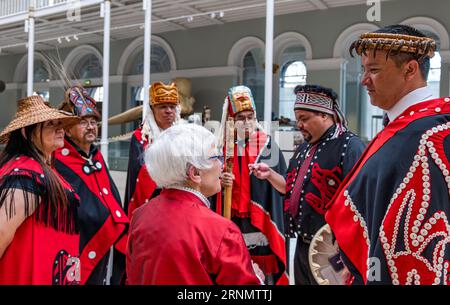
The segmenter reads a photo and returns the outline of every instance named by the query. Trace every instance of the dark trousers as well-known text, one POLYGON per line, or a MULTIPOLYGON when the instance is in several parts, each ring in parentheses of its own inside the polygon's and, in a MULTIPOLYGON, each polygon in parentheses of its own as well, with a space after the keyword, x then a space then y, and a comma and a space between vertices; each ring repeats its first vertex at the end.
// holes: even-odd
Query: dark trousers
POLYGON ((303 240, 300 236, 297 240, 296 248, 294 256, 294 267, 295 285, 318 285, 312 274, 310 269, 308 256, 309 248, 310 244, 303 241, 303 240))

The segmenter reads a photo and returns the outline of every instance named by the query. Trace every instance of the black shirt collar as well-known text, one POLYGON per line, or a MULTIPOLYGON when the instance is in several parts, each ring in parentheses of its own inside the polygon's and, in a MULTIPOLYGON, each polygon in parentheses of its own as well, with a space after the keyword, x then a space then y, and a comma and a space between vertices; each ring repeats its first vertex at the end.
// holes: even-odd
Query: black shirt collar
MULTIPOLYGON (((330 126, 316 143, 315 141, 314 145, 322 142, 326 140, 331 138, 335 132, 337 127, 336 124, 333 124, 331 127, 330 126)), ((309 143, 307 144, 312 145, 314 144, 309 143)))
POLYGON ((68 137, 66 136, 65 138, 77 151, 82 157, 90 159, 88 158, 90 158, 96 154, 98 150, 97 146, 93 144, 90 147, 89 155, 85 155, 87 154, 77 145, 68 137))

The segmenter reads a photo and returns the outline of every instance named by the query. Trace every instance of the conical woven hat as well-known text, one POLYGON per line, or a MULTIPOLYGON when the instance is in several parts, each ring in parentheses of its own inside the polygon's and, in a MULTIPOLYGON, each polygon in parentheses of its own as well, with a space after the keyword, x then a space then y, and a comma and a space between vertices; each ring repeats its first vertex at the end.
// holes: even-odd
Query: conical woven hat
POLYGON ((50 107, 42 97, 38 96, 30 96, 32 97, 27 97, 18 101, 18 109, 16 114, 12 121, 6 126, 0 134, 0 143, 4 143, 8 141, 10 133, 21 128, 51 120, 62 120, 63 124, 63 127, 76 124, 79 122, 79 118, 70 114, 50 107))

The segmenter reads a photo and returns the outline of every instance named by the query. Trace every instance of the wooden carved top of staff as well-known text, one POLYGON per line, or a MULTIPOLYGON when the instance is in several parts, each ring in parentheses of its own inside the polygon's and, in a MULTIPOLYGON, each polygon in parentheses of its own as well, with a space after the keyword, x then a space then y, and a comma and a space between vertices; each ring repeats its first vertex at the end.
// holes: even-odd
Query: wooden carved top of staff
MULTIPOLYGON (((234 121, 232 117, 229 117, 226 123, 226 132, 225 141, 226 145, 225 158, 225 172, 232 173, 234 155, 235 135, 234 121)), ((231 220, 231 212, 232 190, 232 186, 226 186, 224 192, 225 193, 224 198, 224 217, 231 220)))

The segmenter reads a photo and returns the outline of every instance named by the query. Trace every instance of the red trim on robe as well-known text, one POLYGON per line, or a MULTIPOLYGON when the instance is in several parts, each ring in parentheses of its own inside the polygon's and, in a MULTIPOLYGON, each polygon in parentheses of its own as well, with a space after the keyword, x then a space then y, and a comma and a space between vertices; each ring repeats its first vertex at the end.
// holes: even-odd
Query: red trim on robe
MULTIPOLYGON (((278 230, 276 226, 272 221, 269 214, 258 204, 251 199, 251 185, 248 164, 253 164, 260 152, 264 147, 267 140, 267 135, 263 132, 256 132, 250 136, 250 139, 245 147, 245 155, 241 157, 241 163, 239 167, 238 149, 236 144, 234 149, 233 172, 235 179, 233 182, 232 197, 232 217, 246 218, 250 218, 250 223, 266 236, 269 242, 269 246, 272 251, 286 267, 286 263, 285 240, 282 234, 278 230)), ((267 274, 273 273, 273 264, 265 262, 264 266, 259 267, 267 274)), ((288 285, 289 281, 285 271, 275 284, 288 285)), ((216 212, 222 211, 222 195, 218 193, 216 203, 216 212)), ((224 147, 224 154, 226 151, 226 147, 224 147)), ((278 264, 276 268, 278 273, 278 264)))
POLYGON ((82 170, 82 166, 86 163, 81 157, 79 153, 70 143, 65 140, 64 148, 55 151, 55 158, 70 168, 85 184, 93 196, 95 196, 109 211, 109 216, 101 227, 89 241, 82 250, 80 255, 82 275, 80 284, 84 284, 89 278, 95 267, 98 263, 109 250, 111 246, 115 245, 117 250, 126 255, 126 248, 124 244, 116 245, 116 242, 127 229, 127 225, 129 220, 121 205, 116 199, 110 187, 110 181, 106 170, 107 167, 99 150, 91 160, 98 161, 102 164, 102 170, 94 172, 87 176, 82 170), (92 260, 87 256, 93 250, 96 254, 92 260), (65 156, 62 153, 62 149, 69 149, 69 154, 65 156), (99 187, 99 184, 102 182, 107 182, 99 187), (103 191, 106 189, 107 193, 103 191))
MULTIPOLYGON (((281 232, 278 231, 277 227, 273 224, 271 219, 267 212, 256 202, 252 201, 251 210, 251 221, 252 225, 259 229, 267 238, 269 242, 270 247, 275 255, 286 265, 286 251, 285 240, 281 232)), ((278 280, 276 284, 283 285, 289 282, 284 282, 287 278, 285 272, 278 280)), ((276 272, 279 272, 277 264, 277 268, 276 272)), ((269 271, 265 273, 273 273, 269 271)))
POLYGON ((350 205, 346 206, 343 203, 348 199, 344 196, 344 192, 357 176, 361 169, 369 158, 373 155, 393 136, 408 125, 417 120, 432 115, 437 115, 436 108, 440 108, 441 113, 450 113, 450 103, 447 103, 441 98, 414 105, 405 110, 402 114, 389 124, 379 133, 375 137, 369 144, 352 170, 343 181, 335 195, 331 201, 330 207, 325 216, 326 222, 330 225, 340 247, 362 276, 364 283, 367 283, 367 264, 369 248, 367 244, 367 240, 364 236, 364 231, 359 222, 354 221, 355 213, 350 209, 350 205), (412 110, 414 115, 410 116, 412 110), (420 111, 425 108, 426 110, 420 111))
MULTIPOLYGON (((153 193, 157 187, 156 183, 152 179, 149 174, 145 164, 142 164, 139 171, 134 192, 130 199, 128 209, 128 214, 130 218, 135 209, 141 206, 148 201, 153 193)), ((142 151, 145 151, 149 144, 147 138, 143 141, 142 134, 142 127, 135 130, 134 135, 139 143, 143 142, 142 147, 142 151)))

